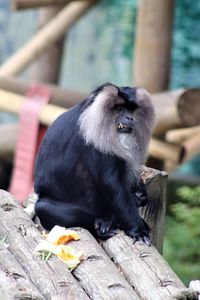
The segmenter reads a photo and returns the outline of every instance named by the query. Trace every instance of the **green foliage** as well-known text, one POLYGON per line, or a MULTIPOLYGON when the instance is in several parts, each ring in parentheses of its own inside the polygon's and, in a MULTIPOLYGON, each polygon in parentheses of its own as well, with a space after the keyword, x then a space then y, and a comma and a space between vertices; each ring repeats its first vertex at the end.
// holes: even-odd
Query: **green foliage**
POLYGON ((200 187, 191 188, 189 187, 182 187, 177 190, 177 195, 181 198, 181 202, 171 205, 169 209, 170 216, 168 215, 166 219, 166 235, 164 247, 164 256, 174 270, 184 282, 186 284, 193 279, 198 279, 200 276, 200 268, 199 264, 200 260, 200 228, 199 224, 200 220, 200 187))

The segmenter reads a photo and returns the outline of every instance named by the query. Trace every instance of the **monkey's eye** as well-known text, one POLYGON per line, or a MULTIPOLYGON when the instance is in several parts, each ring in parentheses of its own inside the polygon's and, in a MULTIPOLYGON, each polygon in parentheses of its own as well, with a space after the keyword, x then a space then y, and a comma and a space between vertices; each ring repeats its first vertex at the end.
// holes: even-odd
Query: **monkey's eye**
POLYGON ((115 105, 113 109, 115 112, 119 112, 123 110, 124 108, 124 106, 122 105, 115 105))

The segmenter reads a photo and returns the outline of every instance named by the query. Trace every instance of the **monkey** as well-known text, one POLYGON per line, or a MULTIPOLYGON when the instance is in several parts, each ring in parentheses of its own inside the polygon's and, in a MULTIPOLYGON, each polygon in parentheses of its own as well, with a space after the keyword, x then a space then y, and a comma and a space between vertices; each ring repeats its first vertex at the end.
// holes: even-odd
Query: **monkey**
POLYGON ((150 245, 149 233, 150 229, 148 225, 139 214, 138 207, 146 204, 148 200, 145 187, 140 177, 141 169, 145 162, 154 121, 154 109, 148 92, 142 88, 120 87, 110 83, 106 83, 97 88, 84 100, 59 116, 48 129, 42 142, 36 160, 34 178, 34 188, 39 200, 35 203, 35 211, 45 229, 50 230, 56 225, 67 227, 82 227, 87 229, 96 236, 104 240, 114 236, 119 228, 121 229, 135 241, 139 241, 150 245))

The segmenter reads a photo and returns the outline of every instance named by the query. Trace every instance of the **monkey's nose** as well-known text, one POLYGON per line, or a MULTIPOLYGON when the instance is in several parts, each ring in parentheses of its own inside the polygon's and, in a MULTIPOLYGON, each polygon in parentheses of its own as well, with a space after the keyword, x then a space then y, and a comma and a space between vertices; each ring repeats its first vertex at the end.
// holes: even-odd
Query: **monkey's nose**
POLYGON ((127 119, 131 121, 133 121, 133 117, 129 116, 126 116, 126 120, 127 119))

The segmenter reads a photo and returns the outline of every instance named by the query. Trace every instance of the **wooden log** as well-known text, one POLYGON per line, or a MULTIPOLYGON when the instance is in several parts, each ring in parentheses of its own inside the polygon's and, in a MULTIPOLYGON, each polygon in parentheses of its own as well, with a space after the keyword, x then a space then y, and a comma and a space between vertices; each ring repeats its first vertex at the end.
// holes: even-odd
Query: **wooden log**
POLYGON ((137 28, 135 46, 134 75, 134 85, 144 87, 151 93, 159 92, 168 88, 169 81, 170 61, 171 44, 173 24, 174 2, 173 0, 140 0, 138 4, 139 5, 138 9, 137 28))
MULTIPOLYGON (((50 102, 59 106, 68 108, 71 107, 79 102, 88 96, 86 93, 77 92, 59 87, 57 85, 49 84, 44 84, 50 89, 52 94, 50 102)), ((28 82, 13 78, 10 78, 0 77, 0 89, 14 93, 22 95, 26 94, 31 85, 36 84, 38 83, 34 82, 28 83, 28 82)))
POLYGON ((159 139, 152 138, 150 142, 149 149, 149 155, 155 158, 157 158, 163 160, 169 160, 178 163, 182 160, 182 152, 183 150, 181 146, 168 143, 167 142, 158 140, 159 139))
MULTIPOLYGON (((161 141, 154 139, 151 140, 149 150, 149 154, 156 158, 172 161, 177 165, 189 159, 194 155, 198 154, 199 148, 199 141, 197 137, 191 140, 193 141, 188 141, 181 145, 174 145, 161 141)), ((22 96, 1 90, 0 91, 0 110, 16 114, 20 114, 21 108, 23 104, 25 98, 22 96)), ((61 114, 67 110, 51 104, 48 104, 42 108, 39 119, 42 124, 47 126, 51 125, 54 120, 61 114)), ((2 139, 2 151, 0 147, 0 157, 4 157, 9 156, 16 142, 16 136, 15 136, 17 128, 13 126, 13 131, 2 139), (9 145, 5 144, 5 139, 9 138, 10 143, 9 145)))
POLYGON ((64 8, 45 26, 25 45, 5 62, 0 68, 0 76, 13 76, 18 74, 24 70, 28 65, 34 61, 51 46, 60 39, 83 14, 90 9, 95 2, 90 0, 83 1, 78 1, 71 3, 64 8))
POLYGON ((72 275, 67 269, 65 265, 54 256, 47 262, 42 261, 37 255, 34 255, 34 250, 36 246, 41 239, 41 235, 34 224, 11 195, 4 191, 0 190, 0 226, 1 234, 8 237, 7 242, 9 245, 9 250, 19 263, 36 287, 46 299, 71 299, 90 299, 79 285, 72 275))
POLYGON ((167 173, 163 171, 159 171, 154 169, 149 168, 145 168, 141 175, 144 183, 147 189, 147 194, 149 199, 149 203, 144 207, 139 210, 142 216, 146 221, 149 225, 151 229, 151 238, 152 242, 159 252, 162 253, 163 246, 164 230, 165 217, 166 205, 166 197, 167 177, 167 173))
POLYGON ((197 294, 194 290, 187 289, 160 254, 157 251, 154 246, 141 245, 138 243, 133 244, 132 239, 125 235, 124 233, 120 232, 120 233, 111 238, 106 241, 102 242, 102 247, 117 265, 120 269, 126 279, 133 287, 141 299, 145 300, 182 299, 182 300, 186 299, 197 300, 197 294))
POLYGON ((28 274, 26 274, 24 270, 14 256, 9 250, 9 246, 7 248, 6 243, 0 243, 0 254, 1 252, 0 259, 0 291, 1 299, 7 300, 15 299, 19 299, 24 300, 28 299, 37 300, 46 300, 42 294, 36 287, 34 284, 29 278, 28 274))
POLYGON ((77 231, 81 238, 81 240, 71 243, 74 248, 78 250, 82 250, 86 254, 84 260, 73 272, 73 274, 89 296, 93 299, 103 299, 107 300, 116 299, 126 299, 128 300, 135 299, 139 300, 139 298, 131 286, 127 282, 122 275, 97 242, 88 231, 81 228, 73 228, 77 231))
MULTIPOLYGON (((65 37, 61 37, 58 41, 47 50, 33 65, 30 71, 30 77, 31 81, 35 81, 41 83, 49 82, 50 83, 58 83, 61 66, 63 50, 64 47, 65 37)), ((38 31, 48 23, 63 7, 63 5, 53 7, 45 8, 41 8, 38 13, 37 28, 38 31)))
POLYGON ((200 133, 198 133, 190 137, 186 140, 184 141, 182 145, 183 149, 182 160, 181 162, 185 162, 191 159, 200 153, 200 133))
POLYGON ((184 140, 185 140, 194 135, 200 133, 200 126, 195 126, 193 127, 185 128, 170 130, 166 133, 165 137, 168 142, 171 142, 176 144, 184 142, 184 140))
POLYGON ((155 108, 156 116, 156 126, 154 132, 154 134, 158 135, 164 133, 168 130, 180 127, 195 126, 200 125, 200 113, 199 115, 200 108, 200 100, 199 102, 200 94, 200 89, 187 89, 189 90, 179 89, 181 90, 159 93, 152 96, 153 103, 155 108))
MULTIPOLYGON (((46 264, 42 263, 39 259, 34 258, 32 246, 36 244, 38 240, 38 231, 30 219, 22 210, 15 201, 8 193, 1 191, 0 194, 0 213, 1 219, 0 223, 4 233, 8 235, 9 244, 12 254, 18 257, 18 258, 24 267, 25 261, 30 265, 24 268, 24 270, 29 273, 31 269, 34 274, 32 274, 31 279, 33 280, 36 275, 40 278, 36 281, 42 280, 43 272, 38 270, 40 266, 45 270, 45 266, 53 269, 54 277, 56 276, 56 278, 51 278, 49 273, 44 282, 47 286, 46 289, 49 288, 49 296, 45 295, 46 299, 53 299, 53 290, 48 285, 49 278, 54 284, 58 283, 68 291, 65 296, 65 299, 77 299, 77 294, 82 299, 83 294, 80 293, 80 289, 72 298, 72 291, 75 286, 71 279, 71 274, 66 271, 66 276, 62 279, 62 270, 66 270, 66 266, 55 257, 50 259, 46 264), (40 262, 37 269, 34 268, 38 261, 40 262), (54 264, 57 260, 58 265, 55 268, 54 264), (14 222, 11 222, 11 218, 14 218, 14 222), (17 252, 21 249, 21 255, 17 252), (30 257, 31 257, 31 260, 25 260, 30 257), (32 260, 37 260, 34 264, 32 260), (70 285, 72 285, 70 293, 70 285), (61 270, 58 269, 62 266, 61 270)), ((138 296, 117 269, 113 263, 105 253, 97 242, 90 233, 83 229, 74 228, 81 235, 81 240, 71 244, 78 250, 82 250, 85 254, 83 262, 73 271, 73 274, 86 292, 89 297, 93 299, 125 299, 130 300, 132 299, 139 300, 138 296)), ((43 283, 38 282, 37 285, 40 290, 43 283)), ((61 296, 64 291, 60 288, 61 290, 58 295, 63 299, 61 296)), ((42 293, 45 294, 45 289, 42 293)))
POLYGON ((17 10, 29 9, 41 7, 46 6, 54 6, 65 5, 76 0, 12 0, 11 5, 12 5, 12 9, 17 10))
MULTIPOLYGON (((180 89, 176 91, 170 91, 151 95, 156 114, 156 126, 154 130, 154 135, 159 135, 166 132, 167 130, 172 129, 179 127, 194 126, 200 124, 200 114, 196 114, 196 111, 200 111, 200 101, 198 100, 200 97, 200 89, 190 89, 188 90, 180 89), (188 113, 188 105, 189 107, 192 102, 192 108, 193 112, 190 111, 190 115, 195 114, 195 119, 187 117, 188 113)), ((82 100, 89 95, 85 93, 75 92, 53 85, 48 85, 52 91, 52 103, 68 108, 71 107, 82 100)), ((0 77, 0 88, 9 91, 23 95, 26 93, 30 84, 18 79, 0 77)))
MULTIPOLYGON (((20 114, 22 106, 24 102, 25 98, 22 96, 8 92, 1 90, 0 91, 0 110, 11 113, 16 114, 20 114)), ((50 104, 48 104, 42 108, 41 112, 39 116, 39 119, 42 124, 48 126, 61 114, 66 111, 66 109, 50 104)))

